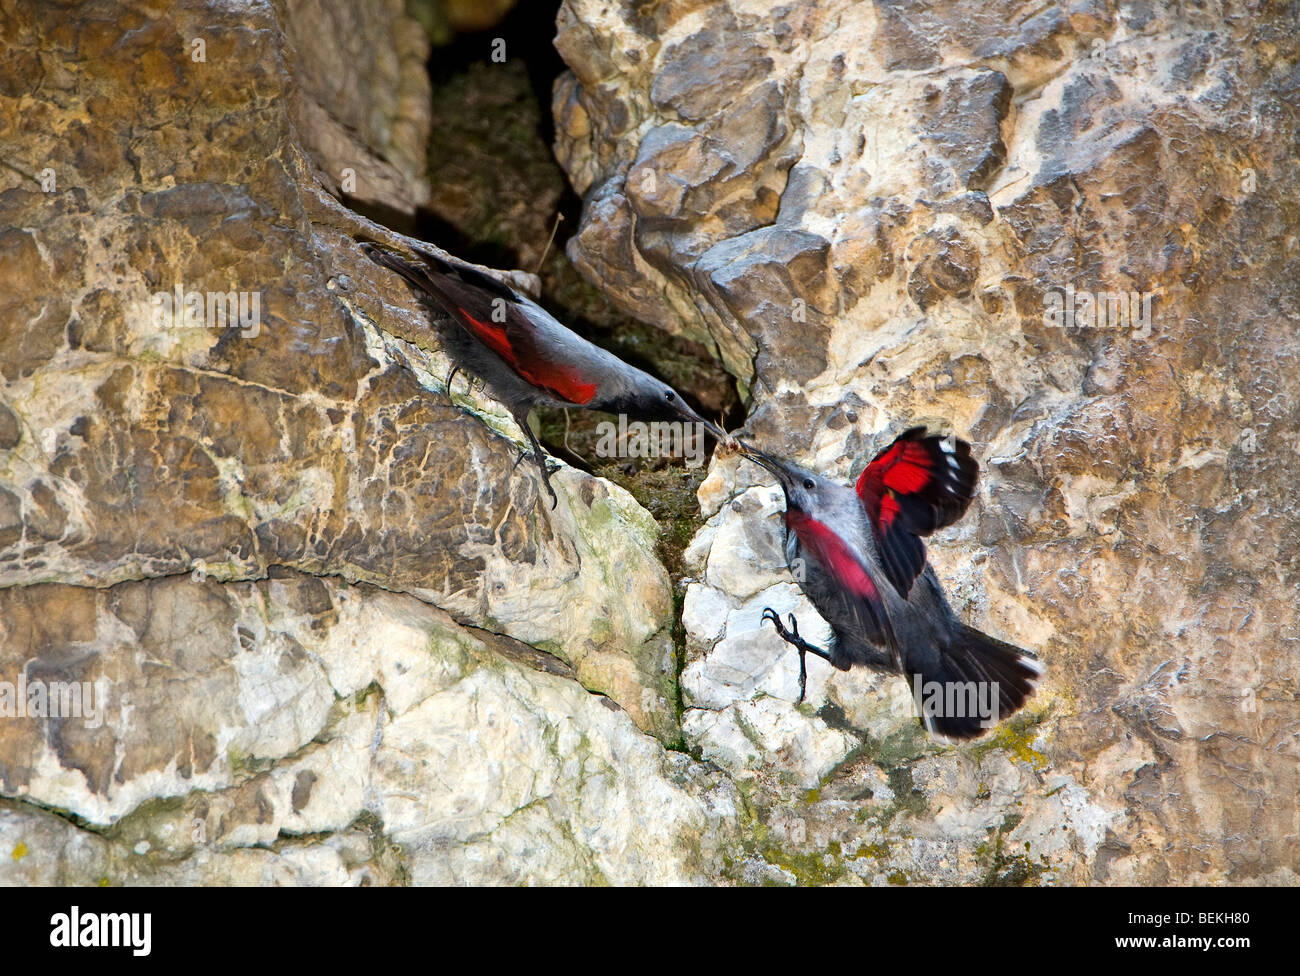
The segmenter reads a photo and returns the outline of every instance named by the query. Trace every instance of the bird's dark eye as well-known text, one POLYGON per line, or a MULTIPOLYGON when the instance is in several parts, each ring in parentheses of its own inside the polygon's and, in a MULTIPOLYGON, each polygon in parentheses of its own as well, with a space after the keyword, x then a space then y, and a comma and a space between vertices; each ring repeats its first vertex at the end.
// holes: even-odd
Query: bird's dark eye
POLYGON ((671 401, 675 398, 673 391, 665 391, 665 397, 666 401, 671 401))
POLYGON ((809 478, 805 478, 803 482, 804 489, 808 490, 812 490, 815 486, 813 480, 809 478))

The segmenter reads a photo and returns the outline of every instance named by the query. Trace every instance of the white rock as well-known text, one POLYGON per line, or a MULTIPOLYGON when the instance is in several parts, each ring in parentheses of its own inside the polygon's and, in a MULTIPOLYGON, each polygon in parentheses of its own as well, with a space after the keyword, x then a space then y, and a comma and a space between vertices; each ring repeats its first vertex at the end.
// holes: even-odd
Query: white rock
MULTIPOLYGON (((794 583, 779 583, 728 612, 725 623, 725 637, 701 656, 693 658, 682 674, 683 695, 688 705, 718 708, 766 694, 794 704, 798 696, 798 653, 780 637, 771 623, 762 624, 762 610, 769 606, 780 614, 783 623, 793 611, 799 623, 800 634, 816 646, 826 647, 830 637, 829 628, 794 583)), ((826 684, 834 670, 822 659, 808 654, 807 701, 817 706, 824 701, 826 684)))
POLYGON ((783 551, 784 536, 776 516, 784 507, 782 493, 774 487, 752 487, 724 507, 716 518, 718 527, 707 560, 706 581, 711 585, 739 599, 748 598, 765 587, 788 577, 783 551))
POLYGON ((736 602, 721 591, 701 583, 690 583, 687 588, 683 603, 682 620, 687 638, 700 644, 711 644, 721 636, 727 623, 729 613, 736 608, 736 602))
POLYGON ((827 726, 820 718, 808 718, 784 702, 770 698, 746 701, 719 711, 689 708, 682 721, 689 739, 701 748, 703 755, 734 774, 755 772, 766 767, 775 767, 802 788, 814 788, 859 743, 853 736, 827 726))
POLYGON ((393 838, 406 849, 414 880, 423 883, 701 883, 707 880, 734 824, 735 804, 729 785, 706 803, 699 788, 686 789, 662 747, 638 731, 623 712, 611 709, 570 681, 497 660, 471 672, 455 685, 429 698, 387 726, 376 754, 374 808, 393 838))

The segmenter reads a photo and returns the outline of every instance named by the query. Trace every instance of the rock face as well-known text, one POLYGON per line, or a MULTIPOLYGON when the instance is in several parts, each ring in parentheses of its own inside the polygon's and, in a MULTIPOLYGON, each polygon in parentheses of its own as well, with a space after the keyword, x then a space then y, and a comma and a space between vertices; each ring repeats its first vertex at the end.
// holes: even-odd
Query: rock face
POLYGON ((713 348, 751 396, 750 433, 759 444, 845 478, 905 422, 944 418, 975 444, 985 475, 977 505, 930 550, 959 613, 995 635, 1039 650, 1048 683, 1026 714, 979 743, 946 749, 923 738, 898 679, 811 667, 808 703, 795 708, 797 659, 758 620, 763 606, 797 613, 809 638, 826 635, 780 561, 779 497, 752 466, 718 461, 699 492, 708 519, 687 552, 679 662, 673 594, 649 515, 618 487, 564 467, 553 512, 530 465, 513 465, 523 436, 495 403, 460 386, 449 398, 437 330, 403 287, 360 256, 353 238, 387 234, 339 204, 337 196, 405 214, 425 197, 429 121, 424 43, 396 0, 365 8, 334 2, 151 5, 102 1, 69 11, 35 3, 0 12, 0 688, 0 883, 1294 883, 1300 859, 1297 673, 1297 350, 1296 49, 1285 9, 1261 8, 1248 20, 1215 5, 1175 13, 1102 1, 1038 6, 1017 20, 988 2, 565 2, 556 43, 573 70, 555 89, 559 157, 586 203, 571 258, 622 307, 713 348))
POLYGON ((11 804, 0 809, 5 853, 26 846, 5 870, 10 881, 211 882, 392 883, 680 883, 703 880, 709 862, 718 858, 737 810, 729 782, 641 734, 622 710, 585 691, 558 662, 505 638, 467 629, 414 597, 284 571, 263 582, 198 584, 187 577, 122 583, 107 589, 37 586, 5 591, 4 617, 13 627, 40 630, 32 615, 79 615, 93 622, 77 641, 86 650, 67 666, 46 652, 28 679, 102 681, 108 693, 102 722, 18 723, 6 751, 26 761, 8 764, 6 791, 76 813, 95 824, 112 824, 110 840, 70 840, 58 822, 11 804), (309 835, 329 836, 321 846, 294 839, 309 835))
POLYGON ((425 66, 430 48, 424 31, 413 30, 401 0, 361 5, 340 4, 331 0, 286 0, 282 22, 285 46, 295 57, 294 83, 298 134, 331 190, 408 215, 429 197, 424 158, 431 127, 428 77, 425 66))
POLYGON ((340 206, 327 190, 400 209, 419 202, 428 119, 424 48, 397 1, 355 17, 350 4, 102 4, 67 12, 39 3, 1 14, 0 113, 0 276, 0 882, 36 883, 701 882, 720 876, 738 819, 736 790, 720 773, 662 745, 680 740, 670 581, 655 554, 656 524, 623 490, 567 467, 553 475, 560 503, 552 512, 529 465, 514 466, 523 437, 497 405, 473 392, 446 396, 436 328, 403 288, 361 255, 352 238, 387 233, 340 206))
POLYGON ((556 86, 557 153, 585 202, 583 222, 569 256, 623 307, 711 344, 752 395, 749 430, 759 444, 846 479, 907 423, 942 420, 974 443, 984 476, 973 510, 930 549, 959 613, 984 630, 1040 651, 1048 683, 1024 716, 978 744, 940 750, 918 736, 898 680, 812 669, 807 706, 793 708, 795 657, 757 623, 763 605, 795 610, 810 633, 817 619, 780 565, 778 501, 753 467, 718 464, 700 496, 716 514, 696 538, 684 616, 690 655, 683 677, 687 742, 748 786, 758 823, 737 880, 908 882, 1294 883, 1300 866, 1300 832, 1290 800, 1300 788, 1300 708, 1296 673, 1300 440, 1300 229, 1294 161, 1300 66, 1286 7, 1264 4, 1242 19, 1226 4, 1171 11, 1152 4, 1046 3, 1018 18, 996 2, 686 1, 647 6, 565 0, 557 44, 573 71, 556 86))

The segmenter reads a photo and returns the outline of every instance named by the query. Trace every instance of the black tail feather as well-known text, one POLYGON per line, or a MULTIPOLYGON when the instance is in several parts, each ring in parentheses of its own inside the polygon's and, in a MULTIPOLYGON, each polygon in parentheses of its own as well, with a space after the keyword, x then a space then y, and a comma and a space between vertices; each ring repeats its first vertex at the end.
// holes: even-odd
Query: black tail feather
POLYGON ((948 740, 964 740, 978 737, 1021 708, 1034 692, 1043 670, 1040 662, 1029 652, 960 624, 953 640, 940 656, 934 673, 911 675, 913 693, 918 711, 931 734, 948 740))

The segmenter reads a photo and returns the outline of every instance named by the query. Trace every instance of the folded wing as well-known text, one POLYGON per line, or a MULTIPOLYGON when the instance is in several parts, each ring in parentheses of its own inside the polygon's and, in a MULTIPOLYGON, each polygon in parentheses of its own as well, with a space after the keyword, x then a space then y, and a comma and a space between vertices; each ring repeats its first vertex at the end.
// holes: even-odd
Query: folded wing
POLYGON ((574 366, 556 355, 555 344, 546 342, 544 334, 548 313, 494 278, 470 268, 451 264, 426 251, 416 250, 423 263, 419 264, 377 247, 369 246, 366 251, 378 261, 399 274, 438 303, 453 319, 528 383, 549 393, 560 401, 576 405, 586 405, 597 393, 597 384, 584 378, 574 366))

